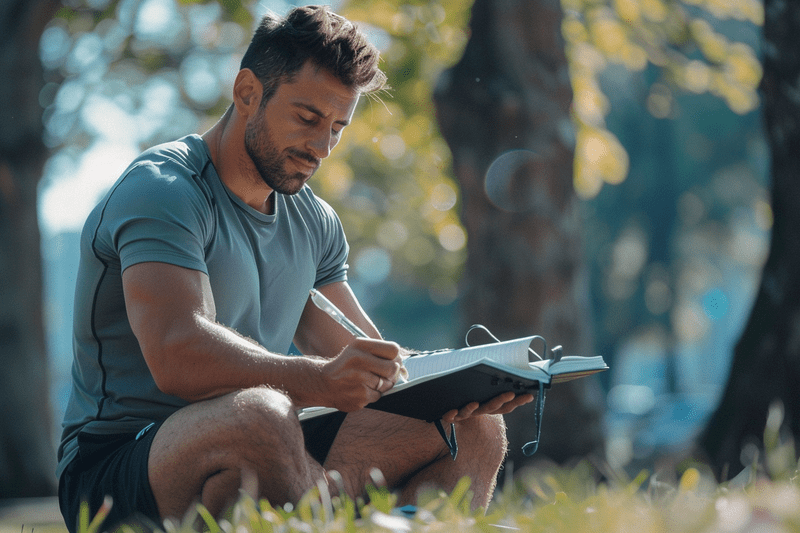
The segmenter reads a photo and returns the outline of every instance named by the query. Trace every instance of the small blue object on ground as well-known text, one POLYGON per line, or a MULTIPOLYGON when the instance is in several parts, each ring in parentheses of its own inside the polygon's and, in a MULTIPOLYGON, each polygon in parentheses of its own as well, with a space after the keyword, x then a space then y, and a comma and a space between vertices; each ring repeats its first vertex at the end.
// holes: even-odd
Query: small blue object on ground
POLYGON ((407 505, 402 507, 396 508, 393 510, 393 514, 404 517, 408 518, 412 518, 416 515, 417 511, 417 507, 413 505, 407 505))

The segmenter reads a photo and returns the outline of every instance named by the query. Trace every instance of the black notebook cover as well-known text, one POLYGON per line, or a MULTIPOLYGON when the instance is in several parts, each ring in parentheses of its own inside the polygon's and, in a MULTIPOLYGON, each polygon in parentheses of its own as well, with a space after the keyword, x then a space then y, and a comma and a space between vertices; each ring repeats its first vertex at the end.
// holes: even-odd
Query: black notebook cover
POLYGON ((432 422, 440 419, 444 414, 453 409, 459 409, 472 402, 483 403, 509 390, 519 394, 528 392, 533 393, 539 386, 539 380, 522 378, 485 364, 477 364, 452 373, 439 376, 434 379, 418 383, 411 387, 388 394, 366 407, 432 422))

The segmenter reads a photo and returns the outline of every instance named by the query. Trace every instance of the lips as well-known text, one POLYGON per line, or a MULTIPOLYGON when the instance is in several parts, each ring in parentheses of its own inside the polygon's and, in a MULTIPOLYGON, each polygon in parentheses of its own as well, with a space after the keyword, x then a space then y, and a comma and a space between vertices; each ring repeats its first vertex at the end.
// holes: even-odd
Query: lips
POLYGON ((290 154, 289 158, 300 173, 305 174, 308 178, 315 172, 319 165, 319 164, 312 163, 304 159, 292 154, 290 154))
POLYGON ((289 150, 289 156, 299 164, 299 165, 315 170, 319 167, 320 163, 319 159, 309 154, 295 150, 289 150))

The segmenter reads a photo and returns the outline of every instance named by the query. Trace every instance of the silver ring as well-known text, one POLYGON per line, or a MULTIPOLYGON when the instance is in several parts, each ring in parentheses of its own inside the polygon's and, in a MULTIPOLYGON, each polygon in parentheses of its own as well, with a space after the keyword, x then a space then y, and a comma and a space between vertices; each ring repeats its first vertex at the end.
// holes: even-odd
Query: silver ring
POLYGON ((377 384, 376 391, 380 392, 380 390, 383 384, 383 378, 381 377, 379 377, 378 386, 377 384))

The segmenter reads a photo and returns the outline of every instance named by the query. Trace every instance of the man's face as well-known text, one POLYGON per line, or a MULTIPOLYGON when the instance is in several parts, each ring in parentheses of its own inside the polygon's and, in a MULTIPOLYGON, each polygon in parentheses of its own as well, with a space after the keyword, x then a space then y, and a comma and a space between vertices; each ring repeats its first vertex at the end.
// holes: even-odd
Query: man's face
POLYGON ((338 142, 343 128, 350 123, 359 97, 358 92, 342 84, 335 76, 324 70, 319 70, 311 63, 306 63, 291 82, 281 84, 272 97, 247 123, 245 134, 245 148, 265 184, 273 190, 283 194, 296 194, 338 142))

